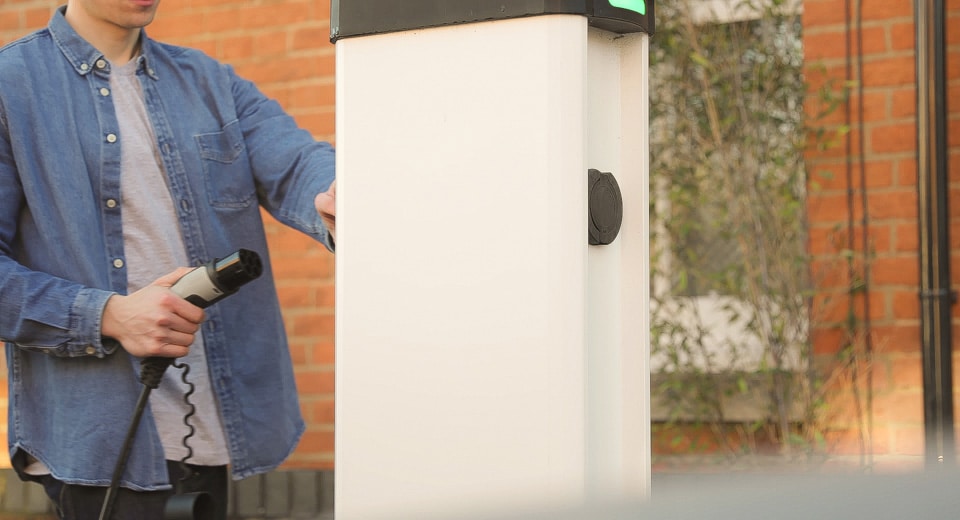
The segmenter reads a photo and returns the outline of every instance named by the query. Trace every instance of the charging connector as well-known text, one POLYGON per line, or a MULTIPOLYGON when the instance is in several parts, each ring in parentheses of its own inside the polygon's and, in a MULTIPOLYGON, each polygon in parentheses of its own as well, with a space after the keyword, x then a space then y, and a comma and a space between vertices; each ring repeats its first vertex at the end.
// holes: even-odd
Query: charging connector
MULTIPOLYGON (((257 252, 242 249, 222 259, 216 259, 190 271, 173 284, 170 289, 179 296, 199 307, 205 308, 238 291, 240 287, 260 276, 264 270, 262 262, 257 252)), ((142 360, 140 379, 143 387, 109 487, 105 496, 99 520, 109 520, 116 499, 119 483, 128 459, 134 437, 152 389, 158 387, 164 372, 175 359, 163 357, 150 357, 142 360)), ((209 499, 204 493, 176 495, 168 501, 165 513, 166 520, 175 520, 204 517, 201 511, 208 507, 209 499)))

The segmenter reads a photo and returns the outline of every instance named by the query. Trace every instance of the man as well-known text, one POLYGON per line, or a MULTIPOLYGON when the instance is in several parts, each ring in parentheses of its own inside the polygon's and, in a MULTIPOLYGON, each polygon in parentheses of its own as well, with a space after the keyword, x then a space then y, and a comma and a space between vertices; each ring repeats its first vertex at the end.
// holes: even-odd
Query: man
POLYGON ((22 478, 41 481, 63 518, 97 518, 140 394, 139 359, 152 356, 182 358, 190 366, 188 382, 197 388, 190 403, 183 401, 185 388, 176 369, 168 369, 139 426, 120 481, 112 518, 158 520, 172 489, 210 492, 216 507, 214 518, 226 518, 226 477, 243 478, 275 468, 290 454, 304 430, 261 220, 261 206, 282 223, 310 235, 333 251, 335 227, 334 153, 329 144, 315 141, 278 106, 227 67, 193 50, 161 44, 148 38, 143 29, 152 21, 161 0, 70 0, 53 15, 48 27, 0 49, 0 303, 0 336, 6 341, 9 376, 9 446, 12 463, 22 478), (192 266, 226 256, 243 247, 258 252, 265 261, 264 275, 243 287, 239 293, 203 310, 179 298, 168 288, 192 266), (192 406, 197 408, 189 426, 183 423, 192 406))

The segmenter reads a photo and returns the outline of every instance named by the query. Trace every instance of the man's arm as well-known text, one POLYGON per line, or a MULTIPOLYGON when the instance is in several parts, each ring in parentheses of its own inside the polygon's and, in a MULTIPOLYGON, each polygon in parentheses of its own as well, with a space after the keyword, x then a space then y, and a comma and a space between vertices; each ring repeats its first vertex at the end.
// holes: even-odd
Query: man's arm
POLYGON ((262 94, 253 83, 236 75, 231 67, 225 66, 231 85, 231 92, 257 188, 260 204, 279 221, 319 240, 332 250, 333 243, 330 225, 334 223, 332 210, 324 217, 316 206, 316 195, 323 193, 336 194, 332 191, 335 178, 335 153, 331 144, 314 139, 308 131, 298 127, 294 119, 286 113, 278 103, 262 94))
POLYGON ((19 221, 27 213, 25 193, 11 143, 4 111, 0 109, 0 202, 0 266, 0 338, 23 348, 43 351, 54 355, 71 356, 107 355, 117 349, 115 344, 102 342, 99 328, 101 311, 111 291, 90 288, 76 282, 26 267, 16 259, 14 249, 19 241, 28 241, 32 238, 24 235, 19 221))

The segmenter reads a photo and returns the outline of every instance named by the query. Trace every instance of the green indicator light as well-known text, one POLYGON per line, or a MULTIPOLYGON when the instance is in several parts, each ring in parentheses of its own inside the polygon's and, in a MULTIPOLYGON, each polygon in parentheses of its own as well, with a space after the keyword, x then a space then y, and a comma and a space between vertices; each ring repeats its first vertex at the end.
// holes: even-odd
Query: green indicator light
POLYGON ((642 15, 646 15, 646 4, 645 0, 608 0, 611 6, 629 10, 636 12, 642 15))

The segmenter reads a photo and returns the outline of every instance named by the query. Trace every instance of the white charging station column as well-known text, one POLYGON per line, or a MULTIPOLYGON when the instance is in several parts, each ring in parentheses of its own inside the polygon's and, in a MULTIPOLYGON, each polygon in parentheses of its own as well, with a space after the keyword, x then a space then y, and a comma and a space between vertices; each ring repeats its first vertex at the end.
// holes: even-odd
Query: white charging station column
POLYGON ((625 10, 604 4, 603 12, 582 13, 582 2, 518 0, 509 4, 453 0, 438 14, 435 0, 334 0, 331 28, 337 48, 337 162, 338 174, 336 456, 335 505, 337 519, 413 518, 575 504, 594 498, 643 497, 649 492, 649 433, 647 49, 653 6, 649 1, 645 33, 600 17, 625 10), (589 245, 588 169, 612 174, 622 198, 622 222, 610 244, 589 245))

